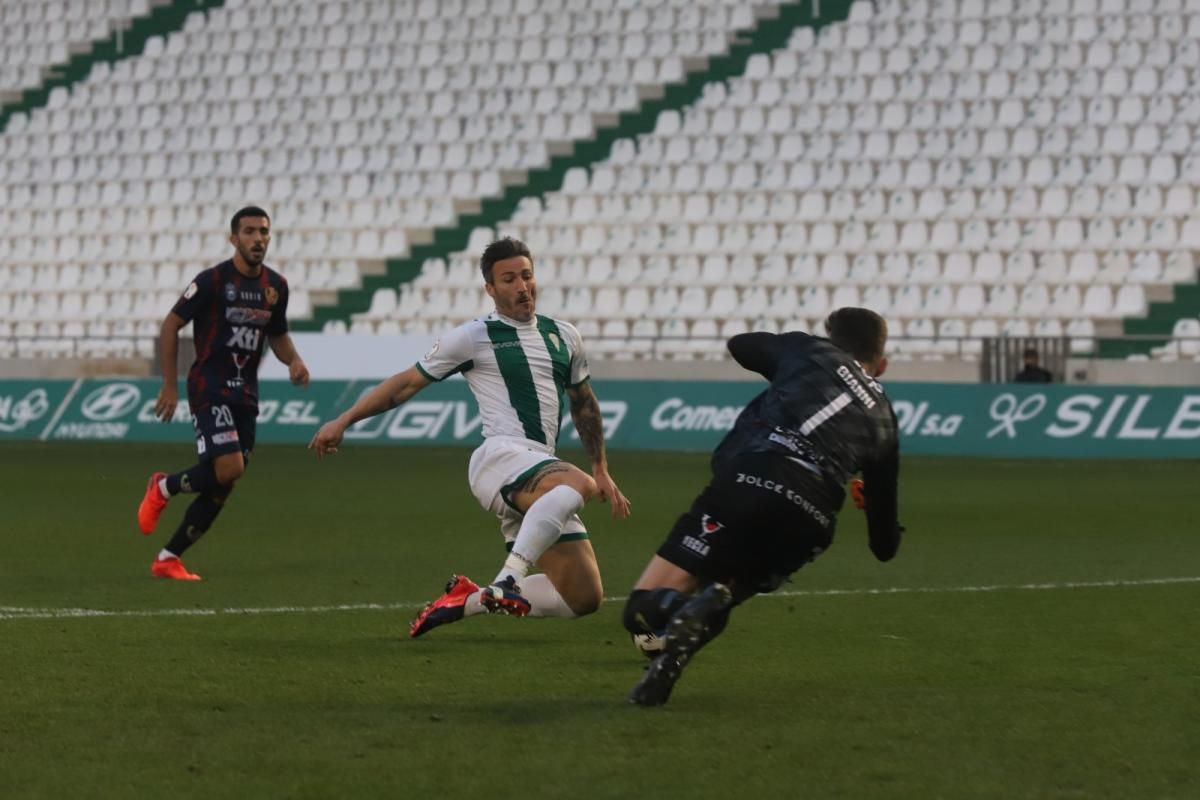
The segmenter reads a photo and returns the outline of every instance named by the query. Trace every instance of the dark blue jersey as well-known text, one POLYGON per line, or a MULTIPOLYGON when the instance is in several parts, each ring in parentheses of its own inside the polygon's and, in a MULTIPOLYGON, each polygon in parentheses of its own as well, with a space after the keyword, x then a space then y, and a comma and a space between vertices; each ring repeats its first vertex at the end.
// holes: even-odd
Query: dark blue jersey
POLYGON ((257 374, 267 337, 285 334, 287 329, 288 284, 280 274, 263 265, 257 277, 249 278, 239 272, 230 259, 198 274, 171 310, 184 320, 193 322, 196 357, 188 373, 188 400, 193 409, 215 404, 225 404, 258 407, 257 374))
POLYGON ((825 339, 798 332, 782 334, 756 333, 738 335, 729 341, 729 350, 740 365, 764 375, 771 384, 748 404, 713 454, 714 472, 736 456, 751 453, 771 453, 790 459, 819 476, 832 510, 837 512, 844 501, 844 484, 861 470, 866 484, 868 522, 873 541, 887 542, 897 535, 896 506, 898 462, 898 428, 890 402, 879 383, 866 374, 852 356, 825 339))

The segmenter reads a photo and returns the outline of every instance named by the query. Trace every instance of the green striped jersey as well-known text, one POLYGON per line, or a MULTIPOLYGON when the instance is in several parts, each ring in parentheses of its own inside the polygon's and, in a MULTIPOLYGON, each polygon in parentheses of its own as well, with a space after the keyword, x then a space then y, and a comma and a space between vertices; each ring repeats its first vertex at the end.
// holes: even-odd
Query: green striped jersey
POLYGON ((590 378, 579 331, 569 323, 538 314, 530 322, 519 322, 493 312, 484 318, 469 321, 443 334, 416 366, 429 380, 440 381, 458 372, 463 373, 478 403, 484 436, 511 436, 531 440, 553 451, 558 435, 566 388, 577 386, 590 378))

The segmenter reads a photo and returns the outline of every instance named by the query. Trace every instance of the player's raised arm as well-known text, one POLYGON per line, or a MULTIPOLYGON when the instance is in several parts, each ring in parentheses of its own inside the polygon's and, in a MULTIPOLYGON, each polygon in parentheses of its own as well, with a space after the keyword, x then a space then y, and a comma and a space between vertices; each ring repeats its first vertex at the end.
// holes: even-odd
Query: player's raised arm
POLYGON ((759 373, 769 380, 773 379, 777 360, 775 353, 776 334, 765 332, 752 332, 735 335, 727 343, 728 350, 737 363, 745 369, 759 373))
POLYGON ((602 420, 598 401, 589 381, 567 388, 570 405, 570 412, 582 444, 592 463, 592 476, 596 483, 599 497, 604 501, 611 504, 613 516, 624 519, 629 516, 630 502, 620 491, 608 472, 602 420))
POLYGON ((315 450, 319 458, 326 454, 336 453, 347 429, 357 422, 385 412, 402 404, 430 384, 430 380, 415 366, 383 381, 358 400, 350 409, 321 427, 310 442, 309 449, 315 450))
POLYGON ((165 422, 173 420, 178 401, 177 374, 177 364, 179 340, 179 332, 188 322, 172 311, 167 314, 161 326, 159 340, 160 366, 163 382, 155 406, 155 416, 165 422))

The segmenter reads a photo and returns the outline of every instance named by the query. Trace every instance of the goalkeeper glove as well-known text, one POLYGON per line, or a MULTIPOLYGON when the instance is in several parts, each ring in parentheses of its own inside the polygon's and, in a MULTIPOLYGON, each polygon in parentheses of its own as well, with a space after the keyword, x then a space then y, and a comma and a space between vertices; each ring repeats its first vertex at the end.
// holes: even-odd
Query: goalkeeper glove
POLYGON ((864 510, 866 505, 865 488, 863 479, 853 479, 850 484, 850 492, 852 500, 856 508, 860 510, 864 510))

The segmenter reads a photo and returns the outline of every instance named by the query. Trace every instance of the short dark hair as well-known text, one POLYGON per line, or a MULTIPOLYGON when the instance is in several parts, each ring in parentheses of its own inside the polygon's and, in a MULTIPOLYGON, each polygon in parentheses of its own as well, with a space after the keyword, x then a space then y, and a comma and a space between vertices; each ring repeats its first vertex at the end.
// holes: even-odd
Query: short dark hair
POLYGON ((240 227, 240 223, 243 218, 256 217, 270 218, 266 211, 256 206, 249 206, 241 209, 235 213, 231 220, 231 232, 235 234, 239 233, 240 227))
POLYGON ((1039 357, 1039 353, 1037 349, 1032 347, 1029 347, 1023 350, 1023 358, 1032 358, 1036 359, 1039 357))
POLYGON ((505 237, 489 244, 484 250, 480 260, 480 266, 483 277, 487 283, 493 283, 493 276, 492 271, 495 264, 506 259, 523 256, 529 259, 532 266, 533 260, 530 250, 526 244, 520 240, 512 237, 505 237))
POLYGON ((866 308, 852 307, 843 307, 832 312, 824 322, 828 336, 835 346, 850 353, 859 363, 870 363, 876 361, 883 356, 887 337, 887 326, 885 321, 879 314, 866 308))

